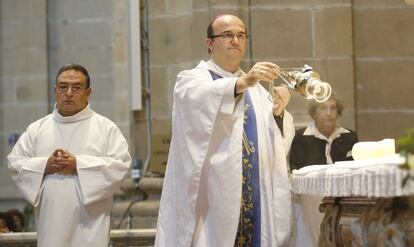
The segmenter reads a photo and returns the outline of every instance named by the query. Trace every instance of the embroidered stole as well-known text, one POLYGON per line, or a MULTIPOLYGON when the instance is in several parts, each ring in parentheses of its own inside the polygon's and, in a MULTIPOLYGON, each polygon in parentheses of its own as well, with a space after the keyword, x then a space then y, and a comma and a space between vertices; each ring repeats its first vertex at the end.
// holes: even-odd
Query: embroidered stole
MULTIPOLYGON (((248 90, 246 90, 244 94, 245 99, 243 129, 243 137, 242 148, 243 152, 242 159, 242 171, 243 175, 242 186, 242 193, 240 215, 239 224, 234 246, 241 247, 245 247, 249 246, 254 247, 260 247, 261 243, 261 229, 260 220, 261 216, 260 195, 259 157, 258 153, 257 128, 255 110, 248 90)), ((223 78, 211 71, 210 73, 214 81, 215 79, 223 78)))

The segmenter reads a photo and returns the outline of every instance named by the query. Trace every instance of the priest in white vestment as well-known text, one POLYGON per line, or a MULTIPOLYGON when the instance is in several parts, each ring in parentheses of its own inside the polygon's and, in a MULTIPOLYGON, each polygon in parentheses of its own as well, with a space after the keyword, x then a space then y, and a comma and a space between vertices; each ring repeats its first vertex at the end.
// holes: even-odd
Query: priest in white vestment
POLYGON ((110 218, 113 201, 113 194, 119 183, 129 170, 131 159, 128 149, 128 144, 117 126, 110 120, 94 112, 89 106, 88 101, 91 91, 88 71, 80 65, 74 64, 62 66, 57 74, 55 89, 56 104, 53 113, 30 124, 27 129, 21 136, 8 157, 10 171, 13 179, 24 196, 35 208, 35 213, 37 225, 37 246, 42 247, 107 247, 109 240, 110 218))
POLYGON ((219 15, 212 20, 207 30, 206 44, 211 57, 207 62, 201 61, 194 69, 182 71, 178 74, 174 92, 174 101, 172 117, 172 139, 161 199, 155 246, 179 246, 216 247, 249 246, 274 247, 286 245, 289 238, 291 222, 291 201, 286 158, 294 133, 292 116, 284 109, 290 98, 288 90, 283 87, 277 87, 275 91, 279 98, 275 102, 258 81, 268 82, 277 78, 278 66, 269 62, 258 62, 245 74, 240 68, 240 63, 244 56, 248 37, 245 25, 238 17, 231 15, 219 15), (250 160, 252 154, 256 155, 254 159, 250 160))

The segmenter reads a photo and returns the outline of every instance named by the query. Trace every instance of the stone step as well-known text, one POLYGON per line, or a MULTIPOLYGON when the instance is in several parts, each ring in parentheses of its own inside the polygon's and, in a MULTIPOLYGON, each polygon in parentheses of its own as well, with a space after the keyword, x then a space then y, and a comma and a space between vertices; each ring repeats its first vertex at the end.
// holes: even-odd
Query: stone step
POLYGON ((156 228, 158 212, 159 211, 161 191, 162 191, 163 179, 162 177, 143 177, 136 186, 134 179, 128 178, 124 179, 121 184, 121 190, 126 194, 128 199, 123 201, 115 202, 112 211, 112 220, 111 225, 113 229, 118 228, 122 229, 125 228, 141 229, 152 228, 156 228), (146 194, 145 201, 142 191, 146 194))
MULTIPOLYGON (((156 230, 157 229, 153 228, 148 229, 140 229, 118 230, 110 230, 110 237, 109 246, 112 247, 131 247, 129 246, 149 247, 154 245, 156 230)), ((37 232, 24 232, 22 233, 14 233, 0 234, 0 247, 36 247, 37 232)))
MULTIPOLYGON (((143 201, 139 201, 133 202, 133 203, 130 209, 130 212, 132 216, 157 216, 158 214, 159 209, 160 201, 156 200, 147 200, 143 201)), ((113 217, 121 217, 131 204, 131 201, 125 201, 114 204, 112 212, 113 217)))
POLYGON ((149 199, 159 200, 160 198, 161 193, 163 184, 163 178, 161 177, 142 177, 137 186, 132 178, 125 178, 121 183, 120 189, 127 195, 132 196, 138 193, 140 189, 141 190, 145 192, 148 196, 148 200, 149 199))
POLYGON ((146 216, 142 217, 140 216, 136 216, 129 219, 127 217, 120 225, 120 218, 113 218, 112 221, 112 229, 116 229, 118 226, 119 228, 117 229, 127 229, 130 227, 132 229, 143 229, 154 228, 155 230, 157 223, 157 216, 146 216), (131 222, 129 227, 129 220, 131 222))

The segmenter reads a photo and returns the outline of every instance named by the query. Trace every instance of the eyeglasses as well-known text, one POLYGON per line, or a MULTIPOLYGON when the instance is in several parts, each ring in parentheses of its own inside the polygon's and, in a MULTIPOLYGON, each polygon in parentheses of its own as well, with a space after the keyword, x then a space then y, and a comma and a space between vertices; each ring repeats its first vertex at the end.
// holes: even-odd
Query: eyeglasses
POLYGON ((61 93, 63 93, 68 92, 71 87, 72 92, 80 94, 85 88, 81 85, 70 85, 64 84, 60 84, 56 86, 57 90, 61 93))
POLYGON ((231 41, 235 38, 233 37, 237 37, 237 39, 241 41, 245 41, 248 37, 249 36, 245 33, 239 33, 235 34, 231 32, 224 32, 224 33, 217 35, 209 36, 210 40, 211 39, 215 38, 220 37, 225 41, 231 41))

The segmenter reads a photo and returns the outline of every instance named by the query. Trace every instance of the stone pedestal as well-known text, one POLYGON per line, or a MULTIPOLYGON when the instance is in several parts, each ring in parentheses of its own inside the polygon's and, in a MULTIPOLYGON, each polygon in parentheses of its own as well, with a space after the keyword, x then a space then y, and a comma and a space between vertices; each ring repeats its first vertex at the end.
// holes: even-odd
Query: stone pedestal
POLYGON ((414 246, 414 195, 407 197, 381 198, 355 197, 325 197, 320 206, 320 211, 325 214, 324 218, 321 224, 321 229, 318 246, 326 247, 335 246, 351 246, 355 247, 364 246, 414 246))
MULTIPOLYGON (((110 235, 109 247, 129 247, 133 246, 142 247, 149 247, 154 245, 156 230, 154 229, 135 229, 133 230, 111 230, 110 235)), ((0 234, 0 247, 37 247, 36 241, 37 237, 36 232, 26 232, 24 233, 8 233, 0 234)))
POLYGON ((293 171, 292 180, 292 189, 294 193, 304 195, 316 195, 324 197, 319 208, 324 217, 320 225, 319 246, 414 246, 414 183, 408 183, 403 186, 403 181, 407 178, 408 172, 399 166, 405 162, 404 158, 398 155, 394 155, 376 159, 340 162, 333 165, 311 166, 293 171))

